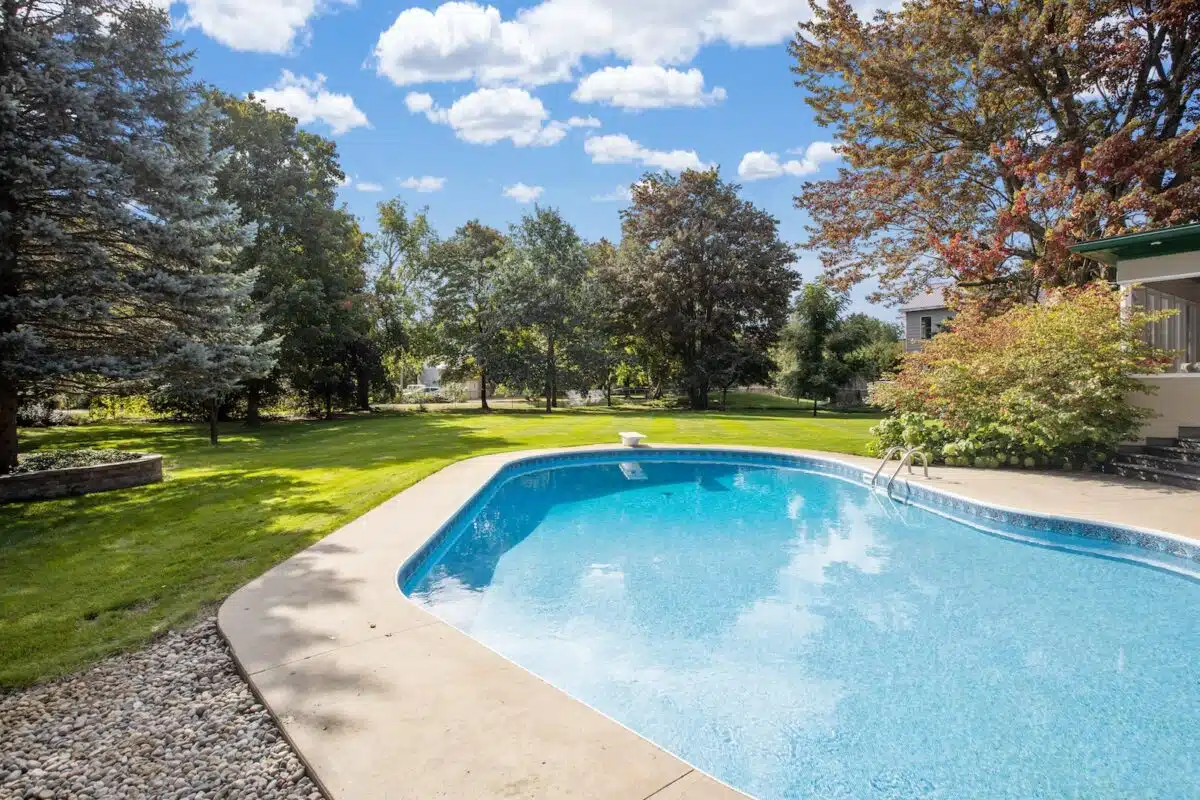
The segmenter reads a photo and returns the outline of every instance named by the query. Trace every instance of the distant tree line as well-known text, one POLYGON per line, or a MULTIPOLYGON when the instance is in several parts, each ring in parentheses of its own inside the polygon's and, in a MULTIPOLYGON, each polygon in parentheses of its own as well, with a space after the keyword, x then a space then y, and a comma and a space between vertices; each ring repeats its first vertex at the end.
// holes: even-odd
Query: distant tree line
POLYGON ((779 238, 776 219, 743 199, 715 170, 647 175, 633 187, 619 242, 588 242, 553 208, 536 207, 507 232, 471 220, 444 237, 431 227, 427 214, 396 199, 379 204, 376 233, 368 233, 336 197, 344 177, 334 142, 299 128, 295 119, 254 99, 229 96, 190 78, 190 56, 171 40, 167 14, 131 0, 4 0, 0 8, 0 418, 0 474, 17 464, 17 410, 22 403, 57 393, 146 395, 155 409, 207 420, 215 444, 220 420, 237 416, 252 426, 284 396, 322 414, 393 400, 424 363, 444 365, 447 380, 479 380, 482 408, 497 389, 542 399, 549 412, 566 392, 641 385, 655 396, 679 391, 693 408, 705 409, 713 392, 771 379, 797 279, 792 248, 779 238))

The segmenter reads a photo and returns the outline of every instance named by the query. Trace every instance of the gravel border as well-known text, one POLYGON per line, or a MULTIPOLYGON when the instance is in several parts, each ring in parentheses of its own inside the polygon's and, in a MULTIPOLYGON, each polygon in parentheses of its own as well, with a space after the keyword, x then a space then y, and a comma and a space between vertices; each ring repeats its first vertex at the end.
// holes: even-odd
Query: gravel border
POLYGON ((245 798, 322 800, 322 794, 305 772, 302 763, 238 673, 213 618, 206 619, 185 631, 169 633, 143 650, 108 659, 74 676, 0 695, 0 798, 245 798))

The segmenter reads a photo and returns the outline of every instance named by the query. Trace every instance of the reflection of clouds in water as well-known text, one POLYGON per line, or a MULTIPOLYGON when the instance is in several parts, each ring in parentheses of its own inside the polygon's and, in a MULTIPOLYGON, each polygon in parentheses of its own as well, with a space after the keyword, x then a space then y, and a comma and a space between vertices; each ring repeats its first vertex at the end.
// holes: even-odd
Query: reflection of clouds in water
MULTIPOLYGON (((723 765, 748 782, 761 775, 787 773, 799 740, 836 729, 838 707, 853 689, 853 678, 806 665, 826 626, 830 590, 847 580, 847 570, 866 576, 885 572, 891 552, 874 530, 869 501, 849 496, 825 499, 795 491, 786 495, 787 520, 775 547, 780 569, 764 561, 765 551, 739 565, 752 590, 726 617, 717 617, 700 628, 665 626, 646 609, 637 607, 639 581, 660 580, 659 562, 678 553, 647 554, 642 569, 614 554, 577 564, 560 592, 547 593, 523 566, 545 575, 540 565, 512 560, 482 596, 452 579, 441 578, 421 602, 490 647, 575 696, 636 725, 638 731, 709 769, 723 765), (754 740, 754 749, 739 746, 754 740)), ((843 606, 881 628, 898 628, 908 624, 908 610, 901 597, 843 606)), ((772 475, 748 469, 730 477, 740 497, 779 489, 772 475)), ((689 498, 701 520, 737 501, 702 492, 689 498)), ((552 520, 559 540, 580 521, 569 517, 552 520)), ((715 562, 707 567, 719 574, 727 566, 715 562)))
MULTIPOLYGON (((829 727, 845 689, 840 681, 797 677, 794 662, 763 656, 770 647, 759 647, 736 633, 713 640, 683 636, 672 638, 645 629, 634 616, 611 606, 612 613, 575 614, 556 630, 528 623, 529 605, 510 596, 490 599, 471 631, 494 649, 575 696, 621 718, 646 721, 637 730, 668 748, 687 743, 687 756, 696 759, 722 754, 721 760, 737 762, 747 774, 780 770, 792 757, 793 740, 798 731, 829 727), (507 624, 515 616, 526 616, 527 623, 514 630, 507 624), (749 752, 737 744, 752 739, 763 745, 749 752)), ((590 572, 581 578, 578 589, 604 605, 617 582, 610 574, 590 572)), ((589 606, 594 603, 576 597, 571 602, 589 606)))
POLYGON ((787 506, 787 514, 789 519, 795 521, 800 519, 804 506, 804 499, 803 495, 799 493, 795 493, 789 498, 787 506))
POLYGON ((837 526, 830 525, 827 520, 816 520, 817 525, 826 527, 822 530, 812 530, 812 522, 804 520, 796 527, 796 536, 789 545, 791 556, 789 563, 780 573, 780 588, 785 595, 788 591, 802 590, 808 585, 820 586, 828 582, 830 567, 843 564, 864 574, 877 575, 882 573, 887 563, 890 548, 879 541, 870 518, 863 506, 848 501, 839 506, 837 526))
POLYGON ((435 579, 430 575, 429 589, 411 594, 410 599, 453 626, 468 630, 477 616, 484 601, 485 592, 470 588, 456 576, 443 574, 435 579))
POLYGON ((582 582, 587 584, 606 583, 616 582, 620 584, 623 589, 625 576, 623 571, 619 565, 611 564, 597 563, 589 566, 588 570, 582 578, 582 582))
POLYGON ((876 627, 883 631, 897 631, 911 629, 913 625, 918 612, 917 606, 898 595, 894 595, 886 600, 854 603, 854 610, 861 616, 876 627))
MULTIPOLYGON (((763 639, 791 641, 798 647, 805 638, 822 630, 825 618, 812 607, 819 607, 824 598, 823 586, 830 580, 831 567, 841 564, 867 575, 882 574, 891 548, 879 543, 868 514, 863 507, 847 500, 839 509, 839 526, 831 526, 824 520, 816 520, 814 524, 825 529, 813 532, 809 521, 803 519, 796 528, 796 536, 789 544, 790 557, 788 563, 778 571, 775 592, 756 601, 741 613, 734 629, 735 635, 743 639, 763 639)), ((866 619, 879 624, 892 616, 888 612, 898 613, 898 609, 876 603, 859 610, 866 619)), ((798 500, 803 507, 803 498, 797 494, 789 498, 789 517, 792 504, 798 500)))

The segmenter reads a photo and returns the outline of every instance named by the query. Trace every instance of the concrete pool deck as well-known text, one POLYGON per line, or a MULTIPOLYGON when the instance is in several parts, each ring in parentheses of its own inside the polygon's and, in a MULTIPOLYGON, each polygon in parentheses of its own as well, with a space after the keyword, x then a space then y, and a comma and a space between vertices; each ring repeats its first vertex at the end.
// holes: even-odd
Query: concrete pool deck
MULTIPOLYGON (((455 463, 421 481, 239 589, 221 607, 217 620, 238 664, 320 785, 331 798, 629 798, 635 800, 732 800, 746 797, 500 656, 409 601, 396 588, 396 569, 424 544, 453 513, 505 464, 532 455, 621 448, 607 446, 514 452, 478 457, 455 463)), ((915 473, 911 480, 971 499, 1022 510, 1139 527, 1200 539, 1200 492, 1090 474, 934 468, 926 480, 915 473)), ((870 473, 879 464, 875 459, 794 449, 713 445, 700 448, 808 455, 855 465, 870 473)))

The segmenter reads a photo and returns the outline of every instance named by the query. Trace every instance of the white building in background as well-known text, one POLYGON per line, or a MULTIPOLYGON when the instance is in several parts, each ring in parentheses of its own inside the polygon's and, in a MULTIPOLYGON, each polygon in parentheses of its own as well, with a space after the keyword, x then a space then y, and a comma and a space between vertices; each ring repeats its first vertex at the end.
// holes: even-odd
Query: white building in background
MULTIPOLYGON (((416 382, 428 387, 443 388, 442 378, 446 368, 446 364, 436 365, 427 365, 422 366, 416 382)), ((461 386, 466 391, 466 400, 478 400, 480 396, 480 386, 478 378, 462 381, 453 381, 455 385, 461 386)))
POLYGON ((426 386, 437 387, 441 387, 441 377, 446 365, 433 366, 435 365, 423 365, 416 382, 426 386))
POLYGON ((900 310, 904 318, 903 322, 905 330, 905 352, 911 352, 922 349, 926 340, 930 339, 940 331, 942 324, 953 316, 947 304, 945 293, 950 287, 941 285, 915 297, 907 303, 901 306, 900 310))

